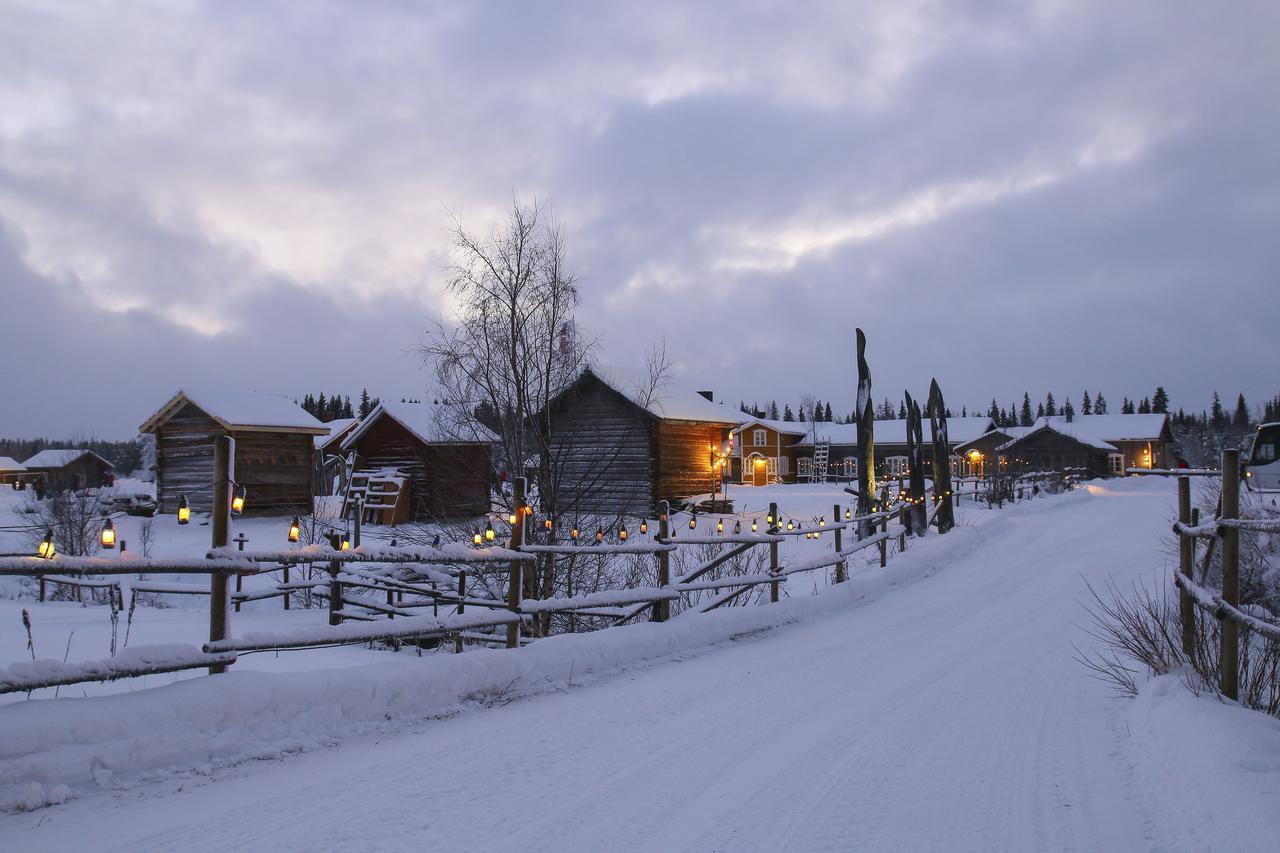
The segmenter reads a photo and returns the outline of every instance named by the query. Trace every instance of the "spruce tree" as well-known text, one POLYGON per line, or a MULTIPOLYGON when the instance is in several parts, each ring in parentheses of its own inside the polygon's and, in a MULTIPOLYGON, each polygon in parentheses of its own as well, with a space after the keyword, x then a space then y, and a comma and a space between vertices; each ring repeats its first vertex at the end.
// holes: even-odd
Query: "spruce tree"
POLYGON ((1107 401, 1100 390, 1095 396, 1094 407, 1094 414, 1103 415, 1107 414, 1107 401))
POLYGON ((831 406, 829 401, 825 404, 824 417, 825 422, 832 422, 833 418, 833 414, 831 406))
POLYGON ((362 388, 359 406, 359 417, 364 418, 370 413, 373 407, 367 388, 362 388))
POLYGON ((769 418, 774 420, 778 420, 780 416, 777 405, 776 406, 776 401, 771 401, 769 409, 769 418))
POLYGON ((1043 403, 1039 403, 1038 405, 1036 418, 1039 419, 1045 417, 1045 408, 1043 403))
POLYGON ((1088 391, 1087 390, 1083 392, 1081 411, 1082 415, 1087 416, 1093 414, 1093 405, 1088 391))
POLYGON ((1226 420, 1218 392, 1215 390, 1213 393, 1210 414, 1212 426, 1216 429, 1220 429, 1225 426, 1226 420))
POLYGON ((1250 422, 1250 419, 1245 399, 1242 393, 1239 394, 1233 418, 1233 427, 1239 430, 1247 430, 1250 422))
POLYGON ((1151 411, 1154 413, 1167 414, 1169 402, 1168 394, 1162 386, 1158 386, 1151 400, 1151 411))
POLYGON ((1057 415, 1057 411, 1055 399, 1051 392, 1047 394, 1045 402, 1045 412, 1046 416, 1051 417, 1057 415))
POLYGON ((785 422, 795 422, 795 416, 790 408, 789 404, 784 404, 784 411, 781 419, 785 422))
POLYGON ((1063 407, 1062 413, 1065 418, 1066 422, 1073 422, 1075 413, 1073 406, 1069 398, 1066 398, 1063 407))
POLYGON ((1033 425, 1033 420, 1029 392, 1024 392, 1024 398, 1021 406, 1020 415, 1020 425, 1026 427, 1033 425))

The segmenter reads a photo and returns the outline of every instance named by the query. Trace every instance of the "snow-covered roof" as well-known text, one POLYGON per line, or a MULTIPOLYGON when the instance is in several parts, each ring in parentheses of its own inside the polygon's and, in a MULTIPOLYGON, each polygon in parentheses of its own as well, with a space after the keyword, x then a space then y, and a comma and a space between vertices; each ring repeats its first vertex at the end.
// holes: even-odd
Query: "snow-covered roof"
POLYGON ((808 430, 809 424, 795 421, 786 421, 778 419, 752 418, 736 428, 733 432, 740 433, 747 429, 757 426, 763 426, 785 435, 793 435, 798 436, 802 435, 808 430))
POLYGON ((486 444, 499 442, 500 438, 486 427, 463 415, 456 406, 431 403, 404 403, 381 401, 342 441, 341 448, 345 450, 352 448, 369 429, 383 417, 390 417, 424 443, 429 444, 486 444))
POLYGON ((0 456, 0 473, 10 473, 21 472, 26 470, 25 466, 12 457, 4 456, 0 456))
POLYGON ((52 448, 41 451, 30 458, 23 463, 27 469, 52 469, 61 468, 76 461, 86 454, 95 457, 109 467, 114 467, 111 463, 92 451, 85 449, 52 448))
POLYGON ((287 397, 275 394, 242 390, 221 390, 188 387, 180 390, 153 414, 140 428, 140 432, 147 433, 153 432, 188 403, 195 405, 226 429, 236 431, 296 432, 317 435, 329 435, 329 427, 319 421, 287 397))
POLYGON ((655 416, 664 419, 725 424, 735 427, 751 419, 751 415, 730 406, 708 400, 696 391, 683 387, 677 382, 666 382, 651 395, 646 392, 648 384, 643 375, 631 370, 611 366, 595 365, 584 370, 595 376, 611 388, 655 416))
POLYGON ((345 418, 324 422, 324 426, 329 427, 329 433, 325 435, 315 435, 314 440, 316 448, 321 448, 341 438, 359 423, 360 418, 345 418))
POLYGON ((999 446, 996 450, 1002 450, 1033 433, 1048 428, 1099 449, 1116 451, 1114 442, 1127 441, 1160 441, 1167 422, 1167 414, 1105 414, 1101 415, 1079 415, 1068 421, 1065 416, 1040 417, 1029 427, 1000 428, 999 431, 1009 436, 1011 440, 999 446))
MULTIPOLYGON (((815 441, 815 434, 818 440, 827 440, 836 445, 857 445, 857 425, 852 423, 845 424, 828 422, 806 424, 807 430, 805 436, 795 445, 800 446, 812 446, 815 441)), ((985 433, 992 425, 991 419, 984 417, 954 417, 946 419, 948 440, 952 445, 965 443, 985 433)), ((873 438, 875 443, 885 445, 906 444, 906 419, 886 419, 875 421, 873 438)), ((930 430, 927 419, 922 419, 922 430, 925 440, 929 440, 930 430)))

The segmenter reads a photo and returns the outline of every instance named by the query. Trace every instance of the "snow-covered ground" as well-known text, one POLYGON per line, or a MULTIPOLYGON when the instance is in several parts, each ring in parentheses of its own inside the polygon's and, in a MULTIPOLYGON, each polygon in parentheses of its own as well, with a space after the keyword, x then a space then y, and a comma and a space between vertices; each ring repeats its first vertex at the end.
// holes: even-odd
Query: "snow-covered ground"
MULTIPOLYGON (((230 673, 110 696, 13 703, 0 708, 0 785, 39 785, 29 795, 66 804, 0 817, 5 849, 260 850, 472 848, 587 849, 1271 850, 1280 830, 1280 721, 1184 691, 1176 677, 1151 680, 1137 700, 1114 699, 1073 661, 1072 642, 1087 648, 1080 603, 1087 580, 1167 582, 1162 540, 1171 517, 1173 482, 1123 480, 995 511, 965 507, 958 531, 917 541, 885 571, 864 566, 847 585, 818 589, 793 587, 788 601, 544 641, 525 649, 422 657, 342 650, 358 658, 309 672, 264 673, 238 662, 230 673)), ((829 512, 833 489, 779 486, 779 502, 792 514, 829 512)), ((735 499, 768 502, 770 490, 740 489, 735 499)))

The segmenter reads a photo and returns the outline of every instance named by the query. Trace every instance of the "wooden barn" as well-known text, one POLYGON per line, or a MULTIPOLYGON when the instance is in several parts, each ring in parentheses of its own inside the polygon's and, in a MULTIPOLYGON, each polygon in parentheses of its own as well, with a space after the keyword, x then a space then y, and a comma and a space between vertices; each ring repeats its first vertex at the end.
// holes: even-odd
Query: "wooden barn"
MULTIPOLYGON (((1047 428, 1105 453, 1104 463, 1096 469, 1099 475, 1121 475, 1130 468, 1163 468, 1172 466, 1177 458, 1167 414, 1107 414, 1076 416, 1069 420, 1064 416, 1040 417, 1031 426, 993 428, 985 434, 960 445, 957 449, 981 476, 1000 470, 1028 470, 1032 455, 1021 442, 1033 433, 1047 428)), ((1077 465, 1050 465, 1048 471, 1077 465)), ((1037 445, 1046 442, 1044 437, 1037 439, 1037 445)), ((1038 461, 1053 461, 1037 456, 1038 461)))
POLYGON ((553 435, 550 464, 560 483, 559 505, 560 513, 652 516, 660 500, 676 501, 715 490, 720 472, 712 454, 749 415, 713 401, 709 392, 661 390, 651 396, 642 392, 643 383, 621 371, 587 369, 553 401, 553 435))
POLYGON ((1074 434, 1053 424, 1043 423, 1028 430, 1025 435, 1010 440, 996 449, 1002 460, 1002 469, 1019 472, 1060 471, 1072 469, 1093 477, 1107 476, 1108 470, 1108 456, 1116 451, 1114 446, 1081 434, 1074 434))
POLYGON ((157 496, 160 512, 174 512, 185 494, 194 513, 211 511, 215 437, 229 435, 235 439, 235 481, 246 489, 245 515, 269 516, 312 513, 314 495, 314 437, 327 435, 330 429, 284 396, 245 391, 180 390, 141 426, 139 431, 155 435, 157 496))
POLYGON ((465 432, 454 427, 453 411, 437 404, 380 402, 340 443, 343 453, 355 453, 355 464, 343 510, 344 517, 349 514, 351 501, 358 495, 365 499, 365 521, 384 524, 475 516, 489 511, 493 476, 492 451, 499 438, 480 425, 470 426, 465 432))
POLYGON ((21 477, 29 482, 33 482, 40 488, 55 491, 74 489, 99 488, 112 485, 114 481, 114 465, 97 454, 86 449, 63 449, 59 448, 40 451, 22 464, 27 471, 21 477))

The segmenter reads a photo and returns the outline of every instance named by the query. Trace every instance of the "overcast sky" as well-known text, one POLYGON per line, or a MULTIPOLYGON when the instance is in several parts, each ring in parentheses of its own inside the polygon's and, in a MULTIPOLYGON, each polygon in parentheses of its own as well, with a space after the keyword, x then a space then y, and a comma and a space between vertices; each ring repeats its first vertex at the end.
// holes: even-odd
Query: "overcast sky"
POLYGON ((877 399, 926 390, 936 375, 954 408, 1043 397, 1103 391, 1114 405, 1164 384, 1177 406, 1201 409, 1214 388, 1259 402, 1280 390, 1280 4, 1147 2, 727 4, 378 3, 0 3, 0 434, 125 437, 182 383, 302 393, 335 389, 394 397, 422 395, 428 377, 408 351, 443 309, 450 210, 480 231, 515 198, 552 200, 584 287, 579 327, 603 336, 605 361, 634 365, 661 335, 687 381, 737 402, 814 394, 847 413, 854 395, 853 327, 866 329, 877 399))

